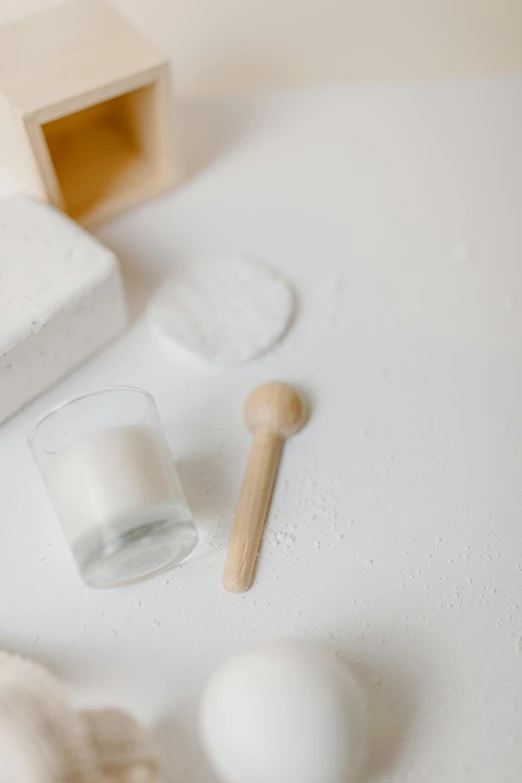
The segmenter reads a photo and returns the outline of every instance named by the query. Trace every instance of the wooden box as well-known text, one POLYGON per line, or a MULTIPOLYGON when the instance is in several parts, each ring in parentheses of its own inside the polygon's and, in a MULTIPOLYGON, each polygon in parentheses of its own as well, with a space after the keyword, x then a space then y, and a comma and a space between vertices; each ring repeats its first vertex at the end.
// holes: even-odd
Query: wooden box
POLYGON ((25 191, 56 206, 81 223, 88 224, 112 215, 172 185, 174 181, 173 145, 170 112, 169 67, 165 56, 103 0, 74 0, 0 28, 0 151, 25 191))

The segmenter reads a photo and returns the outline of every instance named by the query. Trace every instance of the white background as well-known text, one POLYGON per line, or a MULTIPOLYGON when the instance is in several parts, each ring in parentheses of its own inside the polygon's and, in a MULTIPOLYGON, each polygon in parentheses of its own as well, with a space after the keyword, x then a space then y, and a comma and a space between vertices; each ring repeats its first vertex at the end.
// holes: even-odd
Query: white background
MULTIPOLYGON (((518 0, 112 0, 115 6, 160 45, 172 59, 179 91, 183 94, 210 93, 276 87, 404 78, 421 78, 454 75, 459 76, 499 72, 522 66, 522 3, 518 0)), ((56 3, 49 0, 0 0, 0 23, 56 3)))
POLYGON ((110 703, 126 706, 157 728, 173 782, 202 783, 213 780, 197 752, 194 723, 199 691, 210 672, 231 652, 282 637, 320 639, 348 658, 365 684, 372 707, 372 754, 367 780, 407 783, 519 783, 522 777, 522 220, 522 78, 432 84, 334 88, 246 98, 191 99, 184 110, 189 178, 183 187, 100 228, 99 236, 120 255, 136 316, 154 286, 174 270, 202 255, 242 251, 265 258, 293 279, 301 306, 289 338, 265 359, 224 373, 199 372, 178 366, 139 318, 125 337, 3 426, 0 432, 0 647, 37 657, 62 677, 79 705, 110 703), (193 561, 143 585, 99 593, 81 585, 24 438, 38 415, 68 395, 115 382, 145 386, 156 396, 204 542, 193 561), (273 377, 296 382, 310 395, 314 410, 309 426, 287 446, 254 589, 242 597, 226 594, 220 584, 229 532, 250 442, 240 412, 249 389, 273 377))

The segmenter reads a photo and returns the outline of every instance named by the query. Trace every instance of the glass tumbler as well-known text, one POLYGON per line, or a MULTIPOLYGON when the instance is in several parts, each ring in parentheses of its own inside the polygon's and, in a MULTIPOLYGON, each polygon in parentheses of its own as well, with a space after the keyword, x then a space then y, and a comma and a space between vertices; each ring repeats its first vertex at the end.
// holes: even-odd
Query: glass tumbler
POLYGON ((197 544, 198 536, 159 417, 153 397, 145 390, 129 387, 113 387, 83 394, 60 405, 39 420, 30 435, 29 444, 46 486, 62 528, 84 580, 93 587, 108 588, 134 582, 183 561, 197 544))

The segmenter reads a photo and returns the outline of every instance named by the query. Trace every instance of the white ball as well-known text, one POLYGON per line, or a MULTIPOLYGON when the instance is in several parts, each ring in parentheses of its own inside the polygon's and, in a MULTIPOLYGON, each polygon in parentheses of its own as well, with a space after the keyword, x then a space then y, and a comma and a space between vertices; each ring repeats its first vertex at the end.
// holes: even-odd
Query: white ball
POLYGON ((330 652, 312 647, 289 644, 251 651, 233 658, 210 679, 203 696, 200 715, 201 742, 218 776, 227 783, 346 783, 354 778, 363 759, 366 722, 366 705, 362 691, 349 670, 330 652))

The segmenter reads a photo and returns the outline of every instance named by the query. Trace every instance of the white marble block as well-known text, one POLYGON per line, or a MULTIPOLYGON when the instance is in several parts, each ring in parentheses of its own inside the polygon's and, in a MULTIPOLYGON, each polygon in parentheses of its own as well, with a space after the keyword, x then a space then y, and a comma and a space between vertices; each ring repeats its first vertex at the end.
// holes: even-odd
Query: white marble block
POLYGON ((4 420, 26 403, 51 385, 116 335, 126 324, 126 310, 117 259, 113 253, 66 216, 49 206, 22 195, 16 195, 0 201, 0 421, 4 420))

